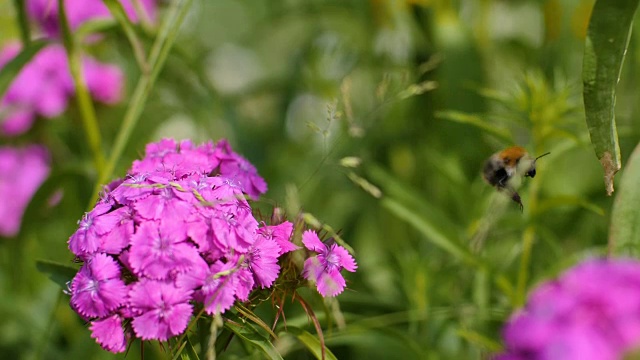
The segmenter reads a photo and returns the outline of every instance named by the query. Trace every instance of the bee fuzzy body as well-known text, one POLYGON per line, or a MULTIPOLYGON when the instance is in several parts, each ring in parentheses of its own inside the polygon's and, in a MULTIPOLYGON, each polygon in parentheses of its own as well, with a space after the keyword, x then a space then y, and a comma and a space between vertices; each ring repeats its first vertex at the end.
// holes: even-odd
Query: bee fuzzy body
POLYGON ((483 177, 485 181, 500 191, 507 191, 510 195, 513 201, 517 203, 522 211, 523 207, 520 196, 510 183, 510 180, 516 175, 534 178, 536 174, 536 160, 543 156, 550 154, 546 153, 536 158, 531 157, 523 147, 517 146, 512 146, 494 154, 485 162, 483 170, 483 177))

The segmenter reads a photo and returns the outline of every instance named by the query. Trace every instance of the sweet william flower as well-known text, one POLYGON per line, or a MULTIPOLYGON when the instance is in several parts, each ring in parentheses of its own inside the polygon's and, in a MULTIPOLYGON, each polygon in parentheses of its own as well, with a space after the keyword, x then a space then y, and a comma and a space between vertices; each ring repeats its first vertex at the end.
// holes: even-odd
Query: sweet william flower
POLYGON ((279 251, 279 255, 293 251, 301 248, 290 241, 293 230, 293 225, 290 221, 286 221, 282 223, 277 225, 265 225, 258 229, 258 234, 265 238, 265 239, 275 241, 278 245, 279 251))
MULTIPOLYGON (((62 45, 53 43, 40 50, 21 70, 13 81, 0 101, 0 133, 9 136, 19 135, 30 129, 37 117, 52 118, 59 116, 66 110, 69 100, 75 93, 73 81, 68 66, 66 51, 62 45)), ((103 64, 85 55, 82 60, 82 69, 89 92, 96 100, 109 104, 113 104, 121 100, 124 80, 124 76, 118 68, 112 65, 103 64)), ((10 43, 3 48, 0 55, 0 63, 2 67, 19 53, 20 45, 16 43, 10 43)))
POLYGON ((235 272, 235 264, 230 262, 228 264, 217 260, 210 268, 206 275, 204 283, 200 292, 201 299, 204 304, 205 311, 209 314, 221 314, 230 308, 233 304, 235 300, 235 296, 238 283, 238 278, 235 272))
POLYGON ((84 215, 82 219, 78 222, 79 228, 70 238, 68 243, 70 249, 76 256, 85 258, 99 251, 103 242, 102 237, 106 236, 118 223, 120 219, 116 216, 106 214, 113 207, 109 204, 102 203, 97 205, 94 209, 84 215))
POLYGON ((129 257, 129 261, 135 273, 153 279, 166 279, 172 274, 189 271, 198 260, 200 256, 196 248, 187 241, 186 234, 186 229, 183 224, 174 224, 163 221, 148 221, 141 224, 132 238, 129 257))
POLYGON ((243 157, 232 151, 231 147, 226 140, 222 140, 217 144, 216 151, 217 156, 220 160, 220 172, 222 176, 238 181, 244 192, 248 194, 252 199, 257 200, 259 196, 267 191, 267 185, 263 178, 259 176, 255 167, 243 157))
POLYGON ((194 307, 189 302, 191 295, 191 291, 175 286, 173 281, 143 279, 133 285, 129 295, 129 305, 135 314, 132 323, 135 333, 143 340, 157 339, 163 341, 171 337, 183 333, 187 326, 194 307))
MULTIPOLYGON (((102 19, 111 19, 112 17, 108 9, 101 0, 64 0, 65 11, 68 19, 71 30, 75 30, 84 23, 91 20, 102 19)), ((39 24, 46 34, 52 37, 59 37, 60 29, 58 11, 58 0, 27 0, 26 4, 27 11, 33 21, 39 24)), ((134 1, 140 1, 144 13, 142 15, 149 20, 154 20, 156 11, 156 0, 121 0, 120 3, 123 7, 126 14, 132 22, 138 22, 139 16, 134 5, 134 1)))
POLYGON ((303 273, 303 277, 316 283, 318 292, 323 296, 328 296, 332 297, 341 293, 344 289, 346 285, 345 280, 340 272, 343 268, 351 272, 355 272, 357 266, 355 261, 346 249, 336 244, 326 245, 322 242, 314 231, 308 230, 303 233, 302 241, 307 249, 318 253, 318 255, 307 259, 304 264, 303 273))
POLYGON ((0 200, 0 236, 12 237, 18 233, 23 215, 29 202, 37 190, 47 177, 50 171, 49 162, 49 154, 45 147, 37 145, 31 145, 24 148, 0 147, 0 200))
POLYGON ((532 292, 525 307, 513 315, 503 331, 506 348, 505 353, 498 355, 495 359, 622 359, 627 352, 640 348, 640 263, 634 260, 589 260, 567 271, 557 279, 544 283, 532 292))
POLYGON ((122 318, 118 314, 114 314, 105 318, 93 321, 91 323, 90 329, 92 333, 91 337, 96 339, 97 342, 105 349, 114 353, 123 352, 126 350, 126 341, 122 325, 122 318))
MULTIPOLYGON (((115 180, 105 187, 96 206, 81 219, 77 231, 69 238, 69 248, 84 264, 70 285, 71 306, 90 326, 92 335, 101 346, 110 352, 122 352, 126 347, 126 339, 159 340, 164 341, 185 331, 195 306, 202 307, 207 314, 224 314, 238 301, 247 302, 255 289, 272 287, 281 274, 280 261, 283 254, 299 248, 291 242, 293 224, 279 217, 274 225, 259 223, 254 217, 248 195, 260 193, 242 186, 243 176, 259 178, 255 168, 247 174, 222 174, 223 163, 237 161, 227 142, 216 145, 210 142, 197 146, 189 141, 176 142, 167 139, 147 145, 144 159, 135 161, 124 180, 115 180)), ((340 273, 341 268, 355 271, 355 263, 342 247, 324 246, 313 232, 306 232, 305 245, 319 254, 305 265, 305 274, 316 282, 321 295, 333 296, 342 291, 345 285, 340 273)), ((286 272, 295 278, 284 280, 294 284, 300 280, 294 272, 286 272)))
POLYGON ((262 288, 270 287, 278 276, 280 269, 278 263, 278 258, 281 254, 281 250, 277 243, 274 241, 267 240, 265 237, 259 236, 246 255, 247 259, 247 265, 256 281, 262 288))
POLYGON ((71 290, 72 294, 71 301, 74 306, 82 315, 89 317, 103 317, 109 314, 110 311, 116 309, 123 303, 127 293, 126 285, 120 278, 120 270, 114 259, 107 255, 103 254, 97 254, 86 262, 72 281, 71 286, 71 290))

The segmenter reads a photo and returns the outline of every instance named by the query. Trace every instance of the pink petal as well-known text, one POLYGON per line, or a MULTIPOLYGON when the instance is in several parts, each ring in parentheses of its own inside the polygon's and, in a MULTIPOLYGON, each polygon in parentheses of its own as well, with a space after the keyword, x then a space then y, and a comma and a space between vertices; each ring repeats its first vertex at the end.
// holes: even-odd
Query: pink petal
POLYGON ((322 272, 317 282, 317 289, 320 294, 324 297, 328 296, 333 297, 341 293, 344 289, 346 285, 345 281, 343 277, 339 271, 333 271, 329 272, 322 272))
POLYGON ((92 333, 91 337, 96 339, 97 342, 106 350, 115 353, 120 353, 126 351, 126 342, 122 326, 122 321, 119 315, 113 315, 103 319, 92 321, 89 329, 90 329, 92 333))
POLYGON ((346 270, 351 272, 355 272, 357 268, 357 265, 353 257, 349 253, 346 249, 340 246, 336 246, 332 248, 332 252, 339 256, 339 264, 346 270))
POLYGON ((302 241, 306 248, 312 251, 318 252, 318 253, 326 251, 327 247, 321 242, 316 232, 308 230, 303 233, 302 237, 302 241))

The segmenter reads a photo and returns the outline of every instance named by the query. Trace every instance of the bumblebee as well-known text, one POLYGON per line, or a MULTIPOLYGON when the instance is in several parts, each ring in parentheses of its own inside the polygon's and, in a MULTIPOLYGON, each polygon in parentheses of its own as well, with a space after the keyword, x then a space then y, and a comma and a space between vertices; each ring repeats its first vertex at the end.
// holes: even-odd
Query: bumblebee
POLYGON ((494 154, 486 161, 483 170, 483 177, 487 183, 493 186, 499 191, 505 191, 509 193, 513 201, 519 205, 521 211, 523 211, 523 205, 520 196, 513 186, 509 181, 516 176, 521 176, 534 178, 536 174, 536 161, 540 158, 550 154, 548 152, 533 159, 523 147, 517 146, 512 146, 494 154))

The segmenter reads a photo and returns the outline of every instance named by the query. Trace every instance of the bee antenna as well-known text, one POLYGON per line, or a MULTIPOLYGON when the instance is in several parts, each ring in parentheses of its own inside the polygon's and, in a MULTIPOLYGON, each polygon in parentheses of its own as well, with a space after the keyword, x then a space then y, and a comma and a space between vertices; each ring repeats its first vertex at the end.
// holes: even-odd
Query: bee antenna
POLYGON ((533 160, 536 161, 541 158, 545 156, 550 155, 550 152, 546 152, 548 153, 545 153, 535 158, 537 159, 533 160))

